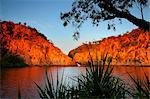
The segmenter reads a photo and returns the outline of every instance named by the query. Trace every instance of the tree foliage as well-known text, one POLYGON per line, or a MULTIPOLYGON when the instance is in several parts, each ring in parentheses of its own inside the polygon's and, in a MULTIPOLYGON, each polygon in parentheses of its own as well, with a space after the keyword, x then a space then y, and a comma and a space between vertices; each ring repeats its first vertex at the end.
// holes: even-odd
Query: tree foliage
MULTIPOLYGON (((126 19, 131 22, 135 25, 143 29, 148 30, 149 30, 149 28, 150 22, 144 20, 143 13, 143 8, 148 5, 148 0, 77 0, 72 3, 72 8, 69 12, 63 13, 61 13, 61 20, 65 21, 64 22, 64 26, 67 26, 69 22, 70 23, 72 24, 76 27, 79 28, 86 20, 91 19, 93 24, 97 26, 98 26, 101 21, 111 20, 117 18, 120 20, 123 18, 126 19), (137 6, 138 7, 141 13, 142 18, 140 19, 134 16, 130 13, 130 9, 137 6)), ((111 23, 108 23, 108 29, 109 29, 113 28, 115 31, 115 25, 112 21, 111 23)))

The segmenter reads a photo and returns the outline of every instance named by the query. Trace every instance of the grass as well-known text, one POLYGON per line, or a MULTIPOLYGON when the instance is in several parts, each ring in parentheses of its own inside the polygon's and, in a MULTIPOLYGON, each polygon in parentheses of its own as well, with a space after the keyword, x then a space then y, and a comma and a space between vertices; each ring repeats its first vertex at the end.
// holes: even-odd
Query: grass
POLYGON ((74 99, 85 98, 125 98, 128 92, 124 83, 120 78, 115 77, 112 75, 113 69, 114 68, 110 66, 111 60, 111 58, 108 58, 108 63, 105 67, 107 59, 107 54, 102 60, 95 65, 93 65, 93 61, 89 62, 89 67, 86 68, 86 74, 82 74, 81 72, 81 75, 75 78, 71 78, 78 84, 74 85, 67 85, 65 84, 63 78, 63 74, 60 81, 59 80, 58 73, 57 75, 57 79, 56 84, 55 86, 54 81, 51 73, 51 81, 49 78, 47 71, 46 72, 46 81, 45 86, 44 88, 40 87, 37 83, 35 83, 38 88, 38 92, 41 99, 71 99, 76 98, 74 99))
POLYGON ((66 95, 68 95, 67 92, 64 81, 63 77, 63 73, 61 79, 59 82, 58 72, 57 70, 57 74, 56 83, 54 82, 52 74, 50 74, 51 81, 49 78, 47 71, 46 72, 46 79, 45 88, 41 88, 37 83, 35 83, 38 88, 38 92, 41 99, 59 99, 57 98, 62 99, 64 99, 69 96, 66 95))
POLYGON ((93 61, 89 62, 89 68, 86 68, 86 74, 81 74, 78 78, 77 76, 77 81, 79 88, 78 86, 79 92, 79 97, 84 97, 84 98, 88 97, 95 98, 125 98, 128 92, 124 83, 120 78, 115 77, 112 75, 113 69, 114 68, 110 66, 111 60, 111 58, 108 58, 108 63, 105 67, 107 59, 107 54, 102 60, 95 65, 93 65, 93 61))

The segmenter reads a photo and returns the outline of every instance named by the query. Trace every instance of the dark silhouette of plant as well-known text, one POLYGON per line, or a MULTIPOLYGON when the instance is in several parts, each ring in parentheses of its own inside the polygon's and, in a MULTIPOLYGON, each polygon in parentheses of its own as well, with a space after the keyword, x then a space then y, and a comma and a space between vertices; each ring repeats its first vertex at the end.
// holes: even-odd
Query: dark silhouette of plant
POLYGON ((24 23, 25 27, 27 24, 28 23, 24 23))
POLYGON ((41 35, 46 41, 47 39, 47 37, 43 34, 39 32, 40 37, 41 35))
POLYGON ((115 77, 112 75, 113 69, 114 68, 110 66, 111 60, 111 58, 108 58, 107 60, 107 54, 102 60, 95 65, 93 65, 93 61, 89 62, 89 65, 90 67, 86 69, 86 73, 85 75, 83 74, 77 78, 78 80, 78 85, 80 90, 79 91, 79 97, 83 97, 100 98, 125 98, 127 94, 129 94, 125 85, 123 81, 119 78, 115 77), (107 61, 108 63, 106 67, 106 65, 107 61))
POLYGON ((19 85, 18 87, 18 92, 17 90, 18 93, 17 94, 18 98, 16 99, 21 99, 21 91, 19 85))
MULTIPOLYGON (((127 20, 137 26, 143 29, 148 30, 150 29, 150 22, 144 20, 143 12, 143 8, 148 5, 148 0, 77 0, 73 2, 71 11, 70 11, 66 13, 61 13, 61 20, 65 21, 64 22, 63 26, 67 26, 68 23, 70 23, 74 25, 75 27, 79 28, 85 20, 91 19, 93 24, 97 26, 99 25, 100 21, 102 21, 111 20, 117 18, 121 21, 122 18, 127 20), (136 7, 137 6, 141 13, 142 19, 138 18, 132 14, 131 15, 130 8, 136 7)), ((113 28, 115 31, 115 25, 113 21, 111 22, 112 23, 108 22, 108 29, 109 29, 113 28)))
POLYGON ((113 67, 110 67, 111 57, 110 59, 109 57, 107 61, 107 55, 100 61, 100 66, 99 64, 95 65, 94 66, 92 62, 89 62, 89 67, 86 68, 86 74, 82 74, 79 76, 75 78, 71 78, 77 83, 74 85, 66 85, 64 82, 64 75, 62 74, 61 80, 59 80, 58 73, 57 71, 57 75, 56 82, 54 82, 52 75, 51 73, 50 80, 47 71, 46 72, 46 80, 45 87, 43 88, 37 84, 35 83, 38 88, 38 92, 41 99, 77 99, 97 98, 125 98, 128 93, 127 89, 123 81, 119 78, 115 77, 112 75, 113 67), (106 62, 108 62, 108 66, 104 66, 106 65, 106 62))
POLYGON ((130 78, 133 83, 134 86, 131 87, 133 91, 132 93, 133 97, 139 98, 142 99, 142 98, 149 99, 150 97, 150 81, 148 75, 145 74, 144 79, 145 80, 138 79, 140 78, 135 78, 128 73, 128 74, 130 78))
POLYGON ((64 76, 62 73, 61 81, 59 81, 58 72, 57 70, 57 73, 56 84, 53 79, 52 74, 50 74, 50 80, 47 72, 47 69, 46 71, 46 81, 45 86, 46 87, 42 88, 36 83, 35 83, 38 88, 38 93, 41 99, 65 99, 67 96, 68 98, 67 93, 63 77, 64 76))

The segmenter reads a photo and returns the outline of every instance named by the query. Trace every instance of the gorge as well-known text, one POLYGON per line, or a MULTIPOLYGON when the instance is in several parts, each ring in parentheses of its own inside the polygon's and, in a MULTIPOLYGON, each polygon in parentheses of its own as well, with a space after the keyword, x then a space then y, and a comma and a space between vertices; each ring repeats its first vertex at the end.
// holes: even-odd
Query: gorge
POLYGON ((102 40, 91 42, 88 44, 84 44, 74 49, 69 52, 68 56, 66 55, 57 47, 51 42, 41 33, 40 33, 34 28, 24 25, 20 23, 14 23, 10 21, 2 21, 1 24, 0 38, 1 40, 1 56, 0 60, 2 66, 12 65, 10 66, 21 66, 23 61, 24 65, 41 65, 39 66, 48 65, 74 65, 77 63, 79 63, 83 65, 87 64, 91 57, 93 61, 95 61, 100 60, 102 56, 108 54, 108 56, 112 57, 112 65, 149 65, 150 63, 150 32, 141 30, 142 29, 135 29, 128 33, 114 37, 114 36, 102 39, 102 40))

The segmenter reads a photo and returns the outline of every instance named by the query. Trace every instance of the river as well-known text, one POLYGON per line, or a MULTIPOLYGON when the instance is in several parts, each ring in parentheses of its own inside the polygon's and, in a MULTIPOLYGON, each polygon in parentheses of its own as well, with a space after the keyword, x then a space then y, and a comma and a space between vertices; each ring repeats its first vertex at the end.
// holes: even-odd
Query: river
MULTIPOLYGON (((30 66, 29 67, 17 68, 9 68, 1 69, 0 78, 1 76, 0 81, 1 84, 0 89, 0 95, 1 99, 17 99, 18 86, 19 87, 20 87, 22 97, 24 98, 22 99, 26 99, 29 97, 32 99, 38 99, 39 97, 37 93, 37 88, 35 84, 34 83, 35 81, 38 85, 43 86, 44 86, 45 80, 45 72, 47 68, 48 73, 52 73, 54 80, 56 80, 57 72, 60 77, 64 71, 64 77, 66 78, 66 82, 70 82, 70 83, 74 82, 69 78, 74 78, 72 77, 76 76, 80 75, 80 73, 85 73, 85 68, 87 67, 72 67, 54 66, 50 67, 30 66)), ((127 72, 134 76, 136 76, 141 79, 143 79, 144 73, 144 72, 150 77, 149 72, 150 74, 150 68, 149 66, 145 67, 131 66, 115 66, 114 68, 113 75, 121 77, 127 84, 131 82, 129 82, 129 77, 127 73, 127 72)))

